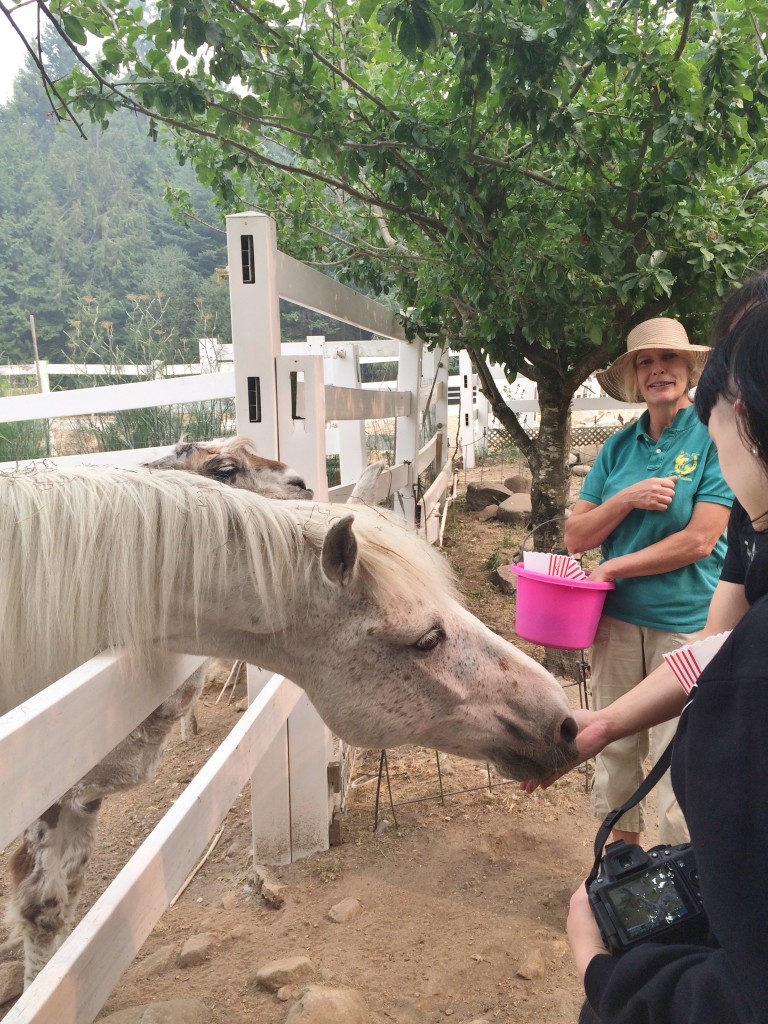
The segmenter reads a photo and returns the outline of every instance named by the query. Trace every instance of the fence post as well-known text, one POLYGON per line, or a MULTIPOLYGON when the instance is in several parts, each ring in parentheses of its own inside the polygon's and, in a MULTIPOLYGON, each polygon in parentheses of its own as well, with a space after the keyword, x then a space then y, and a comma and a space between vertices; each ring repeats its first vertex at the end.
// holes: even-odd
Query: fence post
POLYGON ((438 446, 436 454, 436 460, 438 467, 442 465, 446 457, 448 449, 448 365, 449 353, 447 347, 442 350, 436 348, 423 352, 422 356, 423 366, 422 370, 423 376, 422 386, 432 390, 431 405, 434 410, 434 432, 439 434, 438 446))
POLYGON ((476 411, 474 401, 474 373, 469 355, 465 350, 461 350, 459 354, 460 386, 460 428, 459 435, 464 469, 475 468, 475 425, 476 411))
MULTIPOLYGON (((324 440, 325 432, 324 388, 321 356, 281 357, 276 234, 274 221, 264 215, 251 212, 227 217, 227 229, 237 432, 254 440, 260 454, 285 461, 305 476, 319 500, 327 499, 324 440), (297 417, 305 415, 296 405, 303 400, 311 418, 305 422, 297 417)), ((305 695, 288 718, 286 733, 273 743, 268 762, 274 773, 285 771, 290 797, 290 819, 287 831, 280 812, 264 807, 256 800, 253 818, 255 857, 283 863, 329 848, 329 819, 327 770, 332 736, 305 695)), ((280 807, 282 781, 273 781, 260 770, 251 782, 254 793, 278 790, 276 798, 280 807)), ((249 666, 249 700, 263 686, 255 669, 249 666)))
MULTIPOLYGON (((251 810, 253 826, 253 842, 254 864, 286 864, 292 861, 290 787, 288 745, 288 721, 286 720, 258 764, 251 778, 251 810)), ((272 673, 248 664, 247 671, 248 703, 252 704, 265 685, 272 677, 272 673)))
POLYGON ((397 388, 399 392, 411 392, 412 397, 411 412, 408 417, 397 417, 395 431, 395 463, 410 463, 409 484, 400 490, 395 501, 395 510, 410 522, 415 522, 416 499, 414 492, 417 483, 416 464, 421 438, 420 404, 419 400, 420 392, 422 341, 418 338, 411 342, 400 342, 398 346, 399 354, 397 388))
POLYGON ((276 268, 277 250, 275 225, 271 218, 255 211, 227 216, 227 240, 235 386, 236 421, 237 433, 253 440, 260 454, 266 457, 279 458, 277 423, 278 419, 274 361, 279 356, 281 343, 276 268))
POLYGON ((276 362, 277 387, 278 431, 280 458, 302 475, 318 501, 328 501, 328 493, 325 455, 325 390, 323 372, 323 357, 319 355, 300 355, 296 356, 280 356, 276 362))
MULTIPOLYGON (((345 484, 356 482, 367 467, 367 454, 365 420, 339 421, 338 428, 340 483, 345 484)), ((358 346, 350 343, 329 346, 325 362, 326 379, 328 383, 339 387, 360 388, 358 346)))

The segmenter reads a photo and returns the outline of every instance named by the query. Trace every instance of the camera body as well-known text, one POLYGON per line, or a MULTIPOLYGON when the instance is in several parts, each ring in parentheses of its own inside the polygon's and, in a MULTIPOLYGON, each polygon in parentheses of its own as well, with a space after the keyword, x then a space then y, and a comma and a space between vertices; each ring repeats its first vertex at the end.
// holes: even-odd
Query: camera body
POLYGON ((645 941, 681 941, 702 942, 707 938, 708 927, 699 889, 696 865, 691 845, 657 846, 646 852, 640 846, 619 840, 606 846, 599 877, 592 882, 588 890, 589 899, 604 942, 615 956, 645 941))

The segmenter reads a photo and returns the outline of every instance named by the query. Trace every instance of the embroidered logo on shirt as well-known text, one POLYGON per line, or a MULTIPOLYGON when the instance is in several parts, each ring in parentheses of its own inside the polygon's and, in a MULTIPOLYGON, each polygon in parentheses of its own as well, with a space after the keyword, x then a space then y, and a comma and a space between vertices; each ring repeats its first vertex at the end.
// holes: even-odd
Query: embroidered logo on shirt
POLYGON ((690 454, 682 450, 679 455, 675 458, 674 465, 674 472, 679 478, 683 478, 693 473, 697 468, 699 457, 697 453, 690 454))

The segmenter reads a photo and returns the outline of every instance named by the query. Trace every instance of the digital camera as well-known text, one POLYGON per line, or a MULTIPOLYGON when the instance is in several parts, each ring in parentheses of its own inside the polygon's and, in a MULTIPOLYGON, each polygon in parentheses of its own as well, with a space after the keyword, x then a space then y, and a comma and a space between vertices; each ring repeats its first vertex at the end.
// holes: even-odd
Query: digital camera
POLYGON ((645 941, 704 942, 709 930, 699 890, 697 869, 691 845, 657 846, 646 852, 640 846, 619 840, 606 846, 599 876, 588 887, 589 900, 606 946, 615 956, 645 941))

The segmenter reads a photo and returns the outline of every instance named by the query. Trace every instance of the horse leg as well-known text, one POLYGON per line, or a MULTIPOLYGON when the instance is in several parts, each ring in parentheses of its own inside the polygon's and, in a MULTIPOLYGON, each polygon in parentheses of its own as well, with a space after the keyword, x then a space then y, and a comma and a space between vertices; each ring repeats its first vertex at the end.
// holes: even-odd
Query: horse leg
POLYGON ((67 794, 25 830, 21 844, 11 859, 11 893, 6 915, 13 938, 24 943, 24 988, 28 987, 59 946, 70 926, 88 862, 95 844, 100 801, 81 806, 67 794))
POLYGON ((28 987, 59 946, 71 927, 87 869, 95 847, 99 808, 104 797, 133 788, 154 777, 174 722, 190 712, 202 689, 206 668, 206 664, 198 670, 65 795, 25 831, 21 844, 11 859, 11 891, 7 917, 13 939, 23 942, 25 970, 24 986, 28 987))

